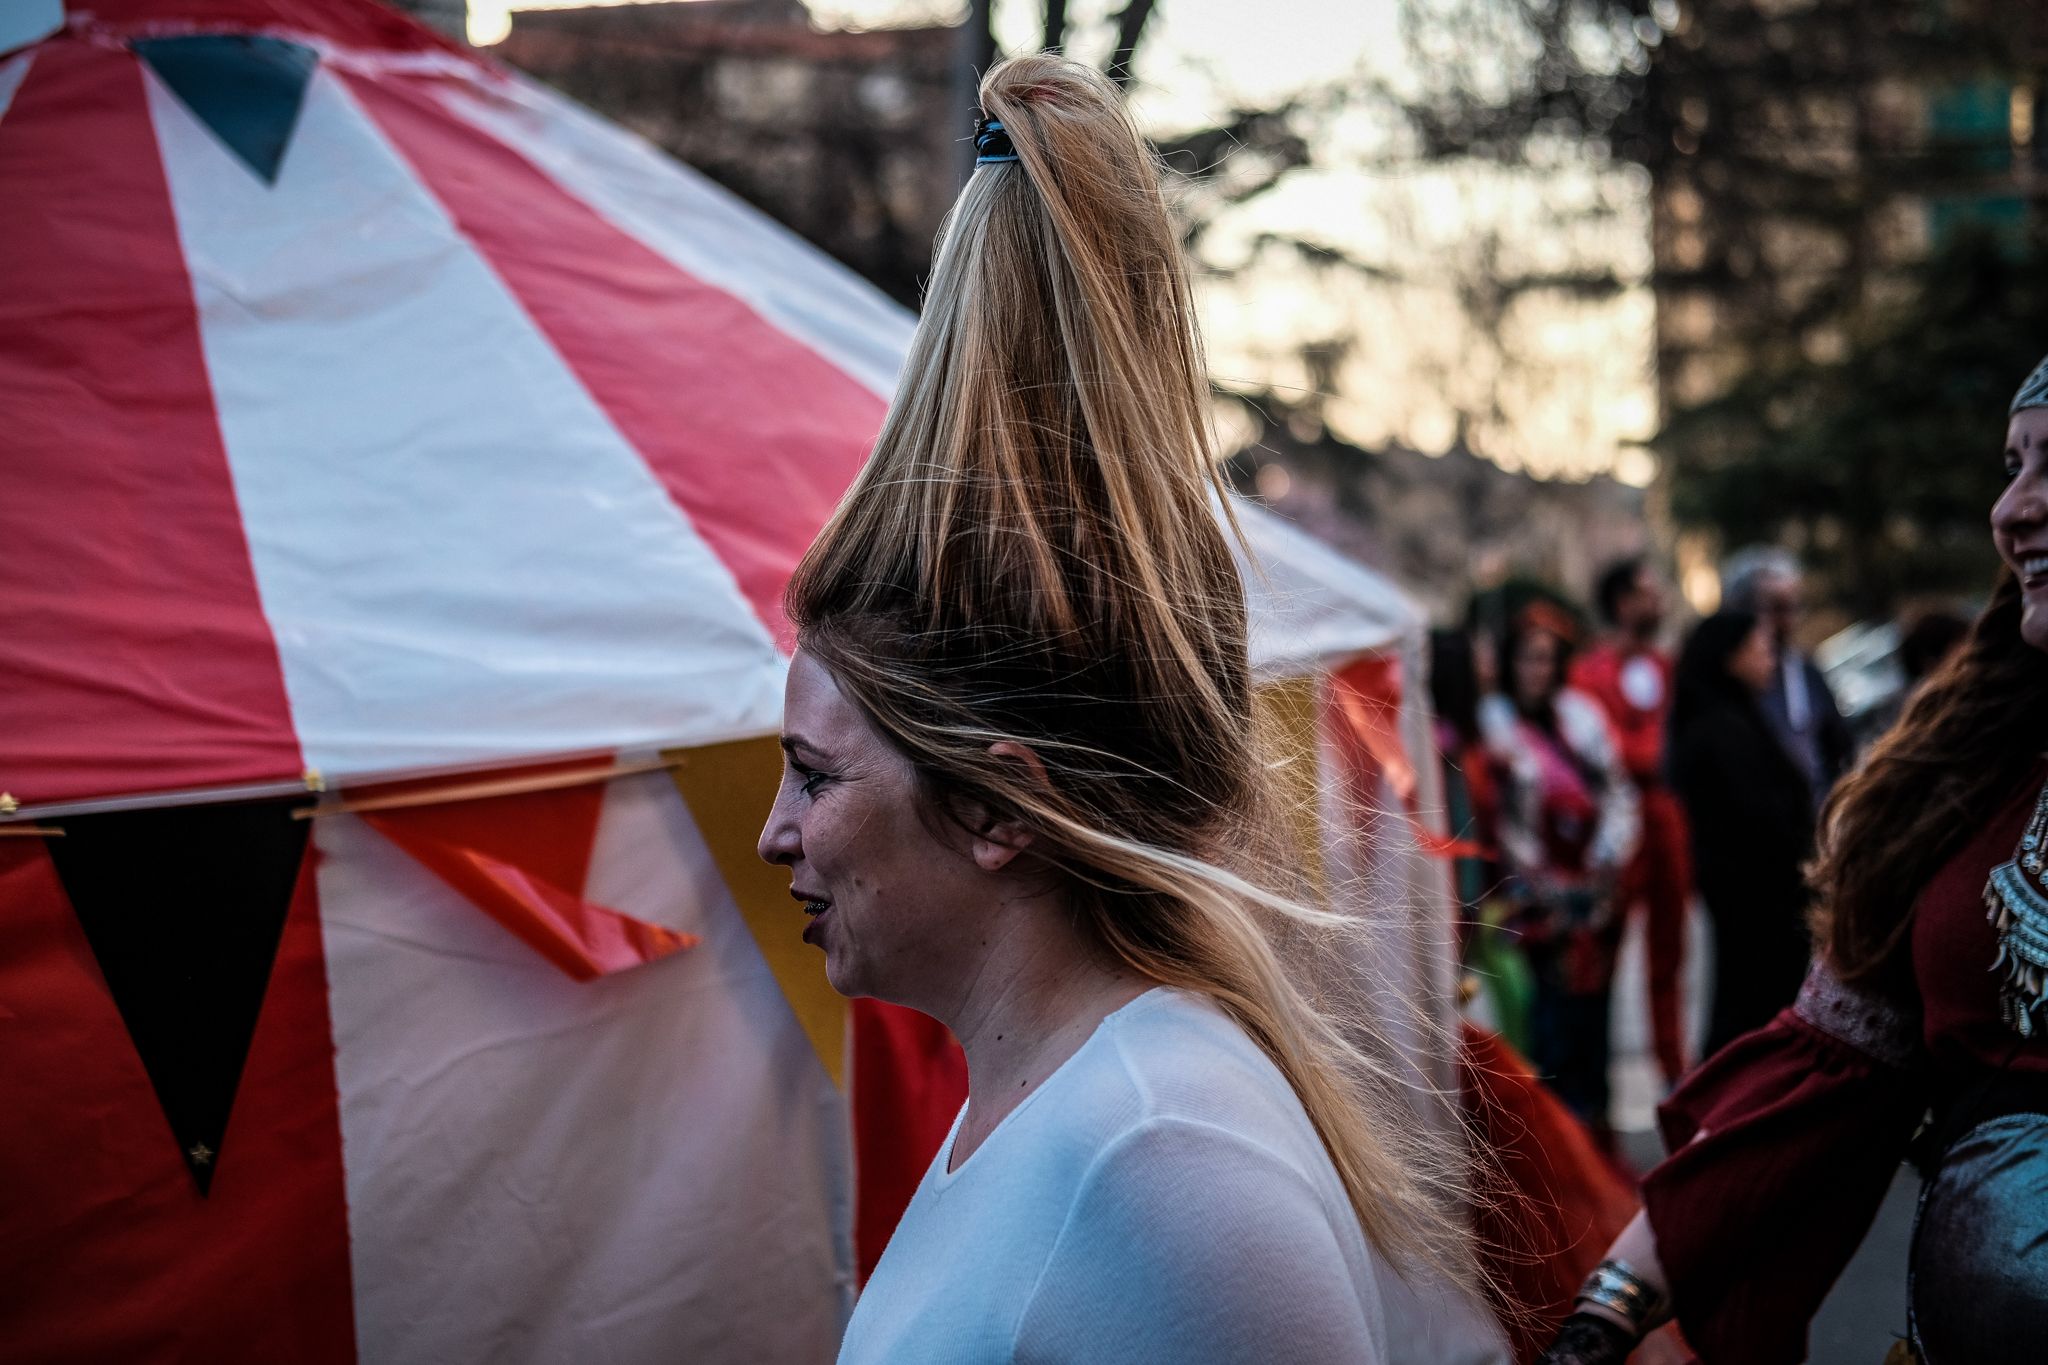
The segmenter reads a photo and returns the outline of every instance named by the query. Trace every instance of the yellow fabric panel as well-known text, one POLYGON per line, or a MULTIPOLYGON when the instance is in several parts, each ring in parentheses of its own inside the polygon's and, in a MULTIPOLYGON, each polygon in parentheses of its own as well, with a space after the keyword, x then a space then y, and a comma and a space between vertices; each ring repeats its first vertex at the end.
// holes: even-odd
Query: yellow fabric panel
POLYGON ((1263 682, 1254 691, 1255 715, 1268 758, 1278 763, 1276 784, 1301 862, 1315 891, 1322 894, 1327 888, 1321 828, 1318 725, 1319 674, 1263 682))
POLYGON ((759 860, 755 847, 773 801, 783 761, 776 736, 665 752, 671 774, 762 955, 833 1081, 843 1089, 848 1015, 846 1001, 828 984, 822 953, 801 941, 802 915, 789 894, 789 873, 759 860))

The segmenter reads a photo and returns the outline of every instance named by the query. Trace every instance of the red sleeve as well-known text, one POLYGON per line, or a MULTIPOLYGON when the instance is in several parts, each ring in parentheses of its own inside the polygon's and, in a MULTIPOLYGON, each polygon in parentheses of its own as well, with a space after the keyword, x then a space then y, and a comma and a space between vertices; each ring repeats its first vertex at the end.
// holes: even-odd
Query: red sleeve
POLYGON ((1661 723, 1654 717, 1647 722, 1627 726, 1617 723, 1617 730, 1623 762, 1631 778, 1640 783, 1656 783, 1661 779, 1663 756, 1663 737, 1661 723))
POLYGON ((1914 1020, 1840 984, 1817 965, 1797 1004, 1768 1025, 1733 1042, 1692 1074, 1659 1111, 1669 1156, 1647 1176, 1642 1193, 1682 1330, 1704 1365, 1796 1365, 1807 1358, 1807 1324, 1867 1231, 1896 1173, 1927 1100, 1914 1020))
MULTIPOLYGON (((1631 778, 1639 782, 1655 782, 1662 770, 1663 728, 1661 711, 1641 712, 1626 699, 1620 688, 1620 671, 1624 661, 1618 653, 1604 646, 1574 659, 1570 672, 1570 685, 1596 699, 1611 722, 1619 743, 1621 759, 1631 778)), ((1667 671, 1665 679, 1667 694, 1671 680, 1667 671)))

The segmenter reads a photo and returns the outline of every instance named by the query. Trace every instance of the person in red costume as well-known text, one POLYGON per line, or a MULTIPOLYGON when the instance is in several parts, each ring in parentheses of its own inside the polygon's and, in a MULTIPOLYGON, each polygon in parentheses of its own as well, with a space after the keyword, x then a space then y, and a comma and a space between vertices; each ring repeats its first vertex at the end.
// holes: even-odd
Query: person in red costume
POLYGON ((1616 898, 1622 915, 1644 914, 1651 1032, 1656 1059, 1667 1084, 1675 1084, 1688 1066, 1681 1007, 1686 915, 1693 882, 1684 810, 1664 776, 1665 731, 1673 690, 1673 660, 1657 643, 1665 620, 1664 591, 1644 559, 1632 557, 1608 566, 1596 584, 1596 601, 1611 634, 1574 660, 1570 685, 1599 701, 1618 736, 1623 763, 1639 794, 1642 830, 1637 852, 1620 881, 1616 898))
POLYGON ((1608 1250, 1544 1361, 1564 1365, 1621 1362, 1644 1330, 1672 1314, 1705 1365, 1790 1365, 1806 1358, 1808 1322, 1866 1232, 1901 1160, 1912 1155, 1925 1178, 1910 1256, 1908 1340, 1896 1354, 1929 1365, 2008 1365, 2040 1361, 2048 1333, 2048 708, 2048 362, 2042 363, 2012 401, 2003 458, 2010 483, 1991 511, 1992 537, 2005 569, 1962 649, 1925 682, 1895 726, 1827 802, 1815 870, 1817 957, 1795 1004, 1709 1059, 1668 1099, 1660 1114, 1669 1156, 1644 1181, 1644 1209, 1608 1250))

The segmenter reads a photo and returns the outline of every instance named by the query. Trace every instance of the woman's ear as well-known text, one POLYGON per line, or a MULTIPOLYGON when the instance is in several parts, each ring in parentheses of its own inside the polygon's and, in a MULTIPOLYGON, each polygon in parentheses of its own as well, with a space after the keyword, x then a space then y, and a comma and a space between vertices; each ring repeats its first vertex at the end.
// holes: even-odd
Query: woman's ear
MULTIPOLYGON (((990 819, 985 815, 972 825, 971 856, 984 871, 997 872, 1006 867, 1033 842, 1032 832, 1019 821, 990 819)), ((1030 782, 1043 787, 1050 785, 1043 763, 1030 747, 1005 739, 989 746, 990 756, 1022 764, 1028 771, 1030 782)))

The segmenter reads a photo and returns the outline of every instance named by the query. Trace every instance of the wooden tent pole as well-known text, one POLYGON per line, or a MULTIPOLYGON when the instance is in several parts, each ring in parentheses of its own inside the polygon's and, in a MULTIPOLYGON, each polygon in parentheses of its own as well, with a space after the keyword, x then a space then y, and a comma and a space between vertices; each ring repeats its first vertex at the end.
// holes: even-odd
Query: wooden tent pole
POLYGON ((429 788, 355 798, 345 796, 294 810, 293 819, 307 819, 339 814, 371 812, 537 792, 609 781, 617 778, 670 769, 671 760, 657 759, 605 767, 539 773, 451 784, 429 788))

